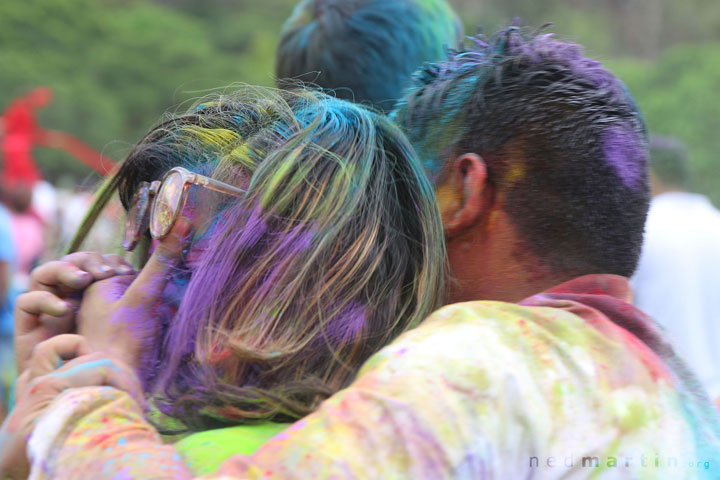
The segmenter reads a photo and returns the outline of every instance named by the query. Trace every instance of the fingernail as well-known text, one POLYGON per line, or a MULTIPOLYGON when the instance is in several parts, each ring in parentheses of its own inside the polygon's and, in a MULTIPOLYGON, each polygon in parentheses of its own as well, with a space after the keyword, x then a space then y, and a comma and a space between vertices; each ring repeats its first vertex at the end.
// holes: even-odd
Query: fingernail
POLYGON ((108 273, 115 270, 111 267, 106 265, 101 265, 98 269, 100 273, 108 273))
POLYGON ((60 300, 56 302, 56 305, 58 309, 63 311, 67 311, 72 308, 72 304, 66 301, 60 301, 60 300))
POLYGON ((117 268, 118 273, 123 274, 130 274, 134 272, 134 269, 131 267, 126 265, 122 265, 118 267, 117 268))

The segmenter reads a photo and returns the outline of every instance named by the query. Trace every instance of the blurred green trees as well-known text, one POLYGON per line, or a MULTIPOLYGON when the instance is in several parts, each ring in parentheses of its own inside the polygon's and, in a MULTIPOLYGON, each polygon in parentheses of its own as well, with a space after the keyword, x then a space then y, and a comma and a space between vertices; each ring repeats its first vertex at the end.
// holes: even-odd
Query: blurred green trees
POLYGON ((450 0, 459 10, 465 12, 463 19, 469 32, 473 34, 475 25, 483 25, 483 33, 490 33, 519 17, 522 23, 535 26, 554 22, 547 30, 555 32, 561 37, 583 44, 588 54, 604 63, 626 83, 644 114, 651 133, 677 136, 685 142, 689 149, 695 188, 711 197, 716 206, 720 206, 720 153, 720 102, 716 99, 720 91, 720 1, 711 0, 450 0))
MULTIPOLYGON (((297 0, 4 0, 0 1, 0 110, 13 98, 43 84, 52 87, 56 100, 39 115, 43 127, 66 130, 118 161, 134 141, 167 111, 230 83, 271 84, 277 34, 297 0)), ((470 34, 481 24, 487 34, 519 17, 526 24, 539 26, 547 22, 555 22, 549 30, 586 45, 588 53, 606 63, 625 80, 643 110, 652 131, 679 136, 689 144, 698 189, 710 195, 720 206, 720 171, 716 152, 720 151, 720 103, 713 97, 720 92, 720 1, 703 0, 449 0, 459 12, 470 34)), ((52 180, 69 173, 79 180, 89 172, 62 152, 39 148, 36 152, 41 168, 52 180)))
MULTIPOLYGON (((0 6, 0 108, 4 108, 12 98, 40 85, 47 85, 55 91, 55 101, 40 113, 40 123, 47 128, 66 130, 112 158, 121 159, 129 147, 169 108, 234 82, 257 84, 271 84, 276 32, 291 8, 269 9, 274 0, 266 0, 259 9, 256 2, 233 2, 233 8, 225 10, 216 7, 214 17, 206 18, 196 16, 179 7, 143 1, 51 0, 4 0, 0 6)), ((37 158, 45 174, 52 179, 63 173, 86 175, 88 170, 58 150, 37 149, 37 158)), ((200 6, 206 2, 192 2, 200 6)))
POLYGON ((688 146, 692 163, 693 185, 696 189, 709 195, 716 205, 720 206, 720 122, 720 103, 717 98, 720 93, 720 42, 716 43, 678 45, 665 51, 656 61, 620 60, 611 64, 612 68, 626 83, 643 111, 651 132, 674 135, 683 140, 688 146))

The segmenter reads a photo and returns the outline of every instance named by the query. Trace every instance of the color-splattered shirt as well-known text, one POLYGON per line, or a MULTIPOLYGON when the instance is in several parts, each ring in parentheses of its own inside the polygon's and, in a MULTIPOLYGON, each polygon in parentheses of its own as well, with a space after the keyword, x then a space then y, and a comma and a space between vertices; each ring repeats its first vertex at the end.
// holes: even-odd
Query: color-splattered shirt
MULTIPOLYGON (((205 479, 319 479, 342 478, 365 479, 545 479, 568 478, 679 479, 720 478, 720 420, 710 401, 650 319, 630 305, 627 279, 608 275, 584 276, 516 304, 481 301, 450 305, 434 313, 419 327, 405 334, 368 360, 353 385, 330 398, 315 412, 274 437, 250 456, 233 456, 205 479)), ((106 387, 71 390, 59 397, 39 423, 31 437, 32 478, 105 479, 194 478, 171 445, 164 445, 128 394, 106 387)))

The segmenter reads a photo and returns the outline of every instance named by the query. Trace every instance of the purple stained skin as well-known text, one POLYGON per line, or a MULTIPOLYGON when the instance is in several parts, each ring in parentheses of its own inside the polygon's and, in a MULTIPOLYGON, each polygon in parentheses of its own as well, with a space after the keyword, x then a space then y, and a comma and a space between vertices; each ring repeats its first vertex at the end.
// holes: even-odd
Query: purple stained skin
POLYGON ((603 137, 605 157, 608 163, 614 170, 620 178, 624 185, 633 190, 639 188, 643 185, 645 177, 645 170, 647 167, 647 152, 643 147, 643 142, 639 141, 637 133, 628 127, 613 126, 608 129, 603 137))

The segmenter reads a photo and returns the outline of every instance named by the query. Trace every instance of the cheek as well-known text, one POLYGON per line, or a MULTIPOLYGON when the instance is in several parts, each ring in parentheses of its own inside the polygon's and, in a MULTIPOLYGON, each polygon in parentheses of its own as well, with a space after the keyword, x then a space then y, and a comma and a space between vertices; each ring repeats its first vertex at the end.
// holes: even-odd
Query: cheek
POLYGON ((169 307, 173 311, 170 313, 174 314, 178 307, 186 291, 190 275, 179 271, 167 283, 162 293, 162 300, 161 304, 169 307))
POLYGON ((191 271, 195 271, 200 263, 203 255, 207 249, 209 242, 208 234, 205 237, 195 240, 185 253, 184 258, 184 263, 191 271))

